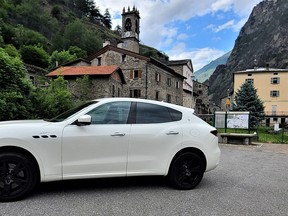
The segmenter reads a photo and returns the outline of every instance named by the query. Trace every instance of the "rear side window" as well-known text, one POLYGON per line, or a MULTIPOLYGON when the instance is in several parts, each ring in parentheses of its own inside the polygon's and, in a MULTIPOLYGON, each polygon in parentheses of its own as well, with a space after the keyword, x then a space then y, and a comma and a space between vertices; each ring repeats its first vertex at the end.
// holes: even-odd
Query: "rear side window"
POLYGON ((143 124, 162 123, 176 121, 178 121, 182 119, 182 113, 176 110, 163 106, 153 104, 145 103, 137 103, 136 114, 136 124, 143 124))

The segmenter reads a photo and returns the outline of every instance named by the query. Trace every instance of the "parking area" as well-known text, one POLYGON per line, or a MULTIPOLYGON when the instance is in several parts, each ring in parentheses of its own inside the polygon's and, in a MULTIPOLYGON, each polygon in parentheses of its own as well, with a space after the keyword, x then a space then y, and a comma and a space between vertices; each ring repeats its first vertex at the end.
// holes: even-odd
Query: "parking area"
POLYGON ((166 185, 164 179, 156 177, 104 179, 100 180, 74 181, 41 184, 40 188, 31 196, 22 201, 10 203, 0 203, 0 216, 31 215, 120 215, 188 215, 218 216, 229 215, 237 216, 250 215, 256 216, 269 215, 288 215, 288 174, 287 170, 288 164, 288 145, 274 144, 261 144, 245 146, 237 145, 221 144, 222 155, 220 165, 214 170, 205 174, 203 180, 195 190, 181 191, 172 189, 166 185))

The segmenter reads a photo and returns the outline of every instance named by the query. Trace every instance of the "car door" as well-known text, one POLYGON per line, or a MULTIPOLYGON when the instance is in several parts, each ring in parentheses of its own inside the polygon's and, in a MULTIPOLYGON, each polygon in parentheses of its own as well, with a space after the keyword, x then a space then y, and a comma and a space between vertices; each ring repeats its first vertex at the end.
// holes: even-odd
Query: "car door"
POLYGON ((127 161, 127 154, 131 125, 127 124, 127 121, 131 104, 130 102, 120 102, 112 102, 101 105, 85 114, 92 116, 92 121, 90 125, 82 126, 78 126, 75 124, 68 125, 64 130, 63 135, 62 153, 63 167, 63 179, 69 179, 80 178, 101 177, 122 176, 126 175, 127 161))
POLYGON ((128 160, 127 175, 139 175, 143 174, 159 175, 164 174, 167 167, 167 162, 169 161, 169 157, 178 149, 182 142, 182 130, 178 122, 182 117, 182 113, 163 106, 146 103, 137 103, 135 118, 135 124, 132 124, 128 154, 128 160))

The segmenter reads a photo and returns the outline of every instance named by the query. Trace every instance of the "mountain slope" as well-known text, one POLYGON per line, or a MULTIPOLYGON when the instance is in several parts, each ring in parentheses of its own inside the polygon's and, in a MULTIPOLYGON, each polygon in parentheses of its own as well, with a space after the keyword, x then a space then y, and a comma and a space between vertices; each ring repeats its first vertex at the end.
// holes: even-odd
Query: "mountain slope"
POLYGON ((209 79, 209 91, 212 100, 218 104, 220 103, 220 99, 226 95, 228 89, 233 89, 233 72, 256 67, 265 67, 268 63, 270 67, 277 68, 288 68, 288 0, 265 0, 255 6, 248 20, 241 30, 239 35, 235 42, 235 45, 229 58, 226 65, 224 66, 217 67, 214 73, 209 79))
POLYGON ((212 75, 218 65, 226 64, 227 61, 231 53, 231 51, 227 53, 220 57, 215 60, 214 60, 200 69, 194 72, 195 77, 197 80, 198 81, 203 83, 204 82, 212 75))

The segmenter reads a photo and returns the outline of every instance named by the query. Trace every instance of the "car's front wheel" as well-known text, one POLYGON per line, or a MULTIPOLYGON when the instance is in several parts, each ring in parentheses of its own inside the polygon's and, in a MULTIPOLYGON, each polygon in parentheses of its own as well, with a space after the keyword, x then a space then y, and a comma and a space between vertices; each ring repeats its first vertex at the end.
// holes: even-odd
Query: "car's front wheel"
POLYGON ((37 183, 37 175, 35 167, 29 159, 23 155, 18 153, 1 153, 0 156, 0 201, 13 201, 18 200, 26 196, 34 188, 37 183))
POLYGON ((204 171, 204 164, 202 160, 197 154, 189 152, 178 155, 172 163, 170 169, 168 177, 170 182, 172 186, 178 189, 185 190, 192 189, 198 185, 201 181, 203 177, 204 171))

